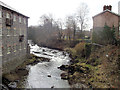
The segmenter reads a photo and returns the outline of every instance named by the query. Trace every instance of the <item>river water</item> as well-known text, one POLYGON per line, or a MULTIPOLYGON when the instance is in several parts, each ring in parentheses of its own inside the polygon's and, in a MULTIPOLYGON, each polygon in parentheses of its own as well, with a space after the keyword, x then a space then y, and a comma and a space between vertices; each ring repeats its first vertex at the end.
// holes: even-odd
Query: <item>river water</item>
POLYGON ((69 55, 68 53, 61 51, 47 48, 36 46, 38 45, 31 46, 30 44, 30 53, 31 53, 35 55, 40 57, 49 58, 50 60, 50 62, 42 62, 37 64, 33 66, 28 66, 29 70, 29 73, 25 81, 24 86, 26 88, 70 88, 70 87, 67 80, 62 80, 60 76, 60 74, 64 71, 59 70, 57 67, 61 66, 63 64, 68 64, 70 60, 69 55))

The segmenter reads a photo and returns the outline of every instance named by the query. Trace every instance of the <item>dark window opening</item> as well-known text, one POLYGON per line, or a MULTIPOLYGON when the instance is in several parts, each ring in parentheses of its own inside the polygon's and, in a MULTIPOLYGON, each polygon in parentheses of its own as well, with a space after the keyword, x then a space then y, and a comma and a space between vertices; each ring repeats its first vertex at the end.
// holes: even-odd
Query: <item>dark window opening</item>
POLYGON ((20 35, 19 38, 19 42, 23 42, 24 39, 24 35, 20 35))

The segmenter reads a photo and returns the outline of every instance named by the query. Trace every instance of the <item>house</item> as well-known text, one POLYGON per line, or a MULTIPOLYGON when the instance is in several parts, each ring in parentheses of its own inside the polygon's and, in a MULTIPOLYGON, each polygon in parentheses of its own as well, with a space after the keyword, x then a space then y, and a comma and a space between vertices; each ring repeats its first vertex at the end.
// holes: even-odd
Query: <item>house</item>
POLYGON ((120 35, 120 15, 113 12, 112 11, 112 6, 111 5, 107 6, 106 5, 103 7, 103 11, 102 12, 98 14, 93 17, 93 31, 97 31, 95 32, 102 30, 103 30, 104 26, 106 25, 112 28, 114 26, 115 27, 116 37, 118 38, 120 35))
POLYGON ((29 17, 26 16, 20 13, 16 10, 7 5, 0 1, 0 63, 2 63, 2 67, 3 73, 9 72, 9 71, 14 69, 15 68, 25 60, 26 60, 27 55, 29 50, 28 51, 27 36, 28 20, 29 17))

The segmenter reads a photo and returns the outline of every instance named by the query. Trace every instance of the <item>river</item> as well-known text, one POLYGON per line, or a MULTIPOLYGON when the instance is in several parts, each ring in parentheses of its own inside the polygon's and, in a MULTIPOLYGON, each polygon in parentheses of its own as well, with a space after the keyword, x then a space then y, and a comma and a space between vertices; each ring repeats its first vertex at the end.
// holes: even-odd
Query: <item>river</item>
POLYGON ((48 58, 51 60, 48 62, 41 62, 33 66, 29 65, 28 67, 29 69, 29 73, 26 79, 25 78, 24 87, 27 88, 70 88, 70 85, 69 85, 67 80, 62 80, 60 76, 60 74, 64 71, 62 71, 57 68, 63 64, 68 64, 70 60, 69 54, 63 51, 56 50, 42 47, 40 47, 36 45, 32 46, 30 44, 30 53, 34 54, 35 55, 41 57, 48 58))

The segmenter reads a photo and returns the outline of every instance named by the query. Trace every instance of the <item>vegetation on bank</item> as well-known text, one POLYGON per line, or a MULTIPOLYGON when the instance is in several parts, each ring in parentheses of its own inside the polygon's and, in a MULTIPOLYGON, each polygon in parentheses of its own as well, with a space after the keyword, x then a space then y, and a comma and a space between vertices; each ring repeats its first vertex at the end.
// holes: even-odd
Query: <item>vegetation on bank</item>
POLYGON ((120 55, 120 49, 119 45, 117 46, 113 45, 101 46, 103 47, 95 45, 86 43, 84 42, 82 42, 78 44, 73 48, 66 48, 65 50, 70 53, 72 58, 71 65, 61 66, 61 69, 67 71, 68 73, 68 80, 71 85, 78 83, 87 85, 88 87, 97 88, 120 88, 120 55), (63 66, 64 68, 64 69, 62 68, 63 66))
POLYGON ((68 47, 63 50, 68 51, 66 52, 70 53, 72 59, 70 65, 63 65, 60 67, 58 67, 62 70, 66 71, 68 73, 61 74, 62 78, 64 79, 68 79, 70 85, 71 83, 72 87, 76 87, 77 89, 80 85, 80 87, 84 87, 84 85, 85 85, 90 88, 120 88, 120 39, 117 38, 115 33, 115 28, 114 26, 111 28, 106 25, 105 25, 104 29, 99 32, 93 32, 92 37, 92 43, 90 43, 83 39, 78 43, 72 47, 68 47), (77 87, 74 85, 78 83, 77 87), (83 86, 81 86, 82 84, 83 86))
POLYGON ((117 28, 114 27, 114 24, 112 28, 108 26, 105 24, 103 30, 93 30, 92 38, 92 42, 97 43, 104 45, 113 44, 111 45, 116 45, 117 43, 117 38, 119 37, 117 35, 118 31, 117 33, 117 28))

